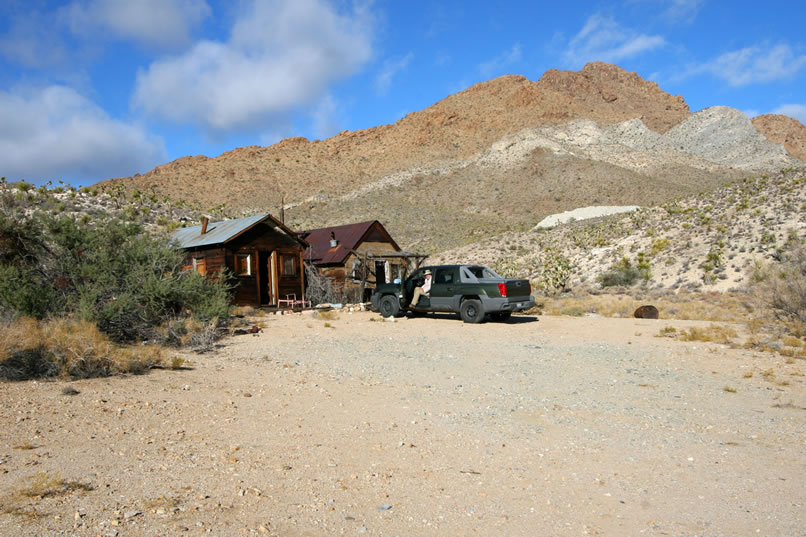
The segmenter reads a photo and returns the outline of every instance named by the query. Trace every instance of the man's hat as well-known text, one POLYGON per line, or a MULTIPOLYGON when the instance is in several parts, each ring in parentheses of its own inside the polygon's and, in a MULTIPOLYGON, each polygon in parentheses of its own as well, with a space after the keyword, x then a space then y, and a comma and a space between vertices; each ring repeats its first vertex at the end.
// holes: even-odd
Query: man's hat
POLYGON ((432 274, 430 270, 427 269, 425 272, 425 275, 430 275, 432 274))

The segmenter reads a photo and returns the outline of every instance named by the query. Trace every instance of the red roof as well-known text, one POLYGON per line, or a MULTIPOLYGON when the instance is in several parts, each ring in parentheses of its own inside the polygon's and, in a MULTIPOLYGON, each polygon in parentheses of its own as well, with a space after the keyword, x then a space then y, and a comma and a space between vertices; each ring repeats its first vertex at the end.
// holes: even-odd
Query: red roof
POLYGON ((378 220, 323 228, 299 232, 297 235, 311 246, 305 253, 305 260, 309 259, 316 265, 342 264, 350 254, 350 249, 356 249, 368 236, 372 230, 376 229, 385 240, 393 245, 396 250, 401 250, 378 220), (331 233, 335 236, 337 243, 335 247, 330 247, 331 233))

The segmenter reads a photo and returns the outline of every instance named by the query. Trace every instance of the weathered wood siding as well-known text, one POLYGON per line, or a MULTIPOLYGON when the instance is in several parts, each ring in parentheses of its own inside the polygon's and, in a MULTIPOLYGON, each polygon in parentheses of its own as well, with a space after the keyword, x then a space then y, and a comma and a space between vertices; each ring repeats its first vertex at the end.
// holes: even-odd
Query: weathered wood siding
POLYGON ((186 252, 183 267, 184 270, 194 270, 194 258, 197 262, 195 268, 203 275, 213 275, 219 273, 225 268, 229 268, 226 262, 226 248, 219 247, 204 250, 190 251, 186 252))
POLYGON ((203 260, 205 275, 212 275, 226 268, 235 276, 236 285, 233 294, 233 303, 239 305, 261 306, 261 298, 272 297, 269 303, 276 303, 276 298, 283 298, 287 295, 295 294, 299 300, 304 296, 304 271, 302 263, 302 248, 299 243, 280 230, 276 230, 268 223, 262 223, 233 239, 223 247, 219 246, 212 248, 187 251, 184 268, 190 270, 194 268, 193 260, 197 259, 196 268, 202 264, 197 260, 203 260), (239 255, 249 256, 249 274, 238 274, 236 260, 239 255), (261 268, 259 261, 262 256, 268 262, 271 252, 277 252, 274 274, 269 268, 261 268), (293 259, 293 270, 283 272, 283 256, 288 256, 293 259), (273 294, 275 278, 277 294, 273 294), (272 293, 265 290, 270 286, 272 293))

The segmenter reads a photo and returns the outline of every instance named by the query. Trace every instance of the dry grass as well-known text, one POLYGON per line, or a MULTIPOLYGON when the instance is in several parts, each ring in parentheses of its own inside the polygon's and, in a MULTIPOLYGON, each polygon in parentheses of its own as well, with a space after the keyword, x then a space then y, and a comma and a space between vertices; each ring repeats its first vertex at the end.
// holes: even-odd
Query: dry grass
POLYGON ((162 494, 161 496, 151 499, 146 503, 146 507, 154 511, 162 509, 165 510, 173 509, 179 507, 181 504, 180 500, 172 495, 168 495, 162 494))
POLYGON ((751 309, 748 305, 748 298, 745 294, 723 293, 705 293, 701 294, 685 294, 637 298, 627 295, 602 294, 548 299, 545 313, 551 315, 583 315, 587 313, 594 313, 606 317, 632 317, 635 310, 642 305, 651 304, 659 309, 659 319, 696 320, 704 320, 718 322, 745 322, 751 320, 751 309))
POLYGON ((174 370, 178 370, 183 368, 187 366, 188 362, 183 357, 177 356, 172 356, 170 364, 170 369, 174 370))
POLYGON ((677 338, 683 341, 694 341, 709 342, 725 344, 729 344, 733 342, 733 338, 738 336, 737 332, 732 328, 718 325, 712 325, 704 328, 692 327, 687 330, 682 330, 677 338))
POLYGON ((0 378, 11 380, 58 376, 74 378, 84 378, 126 373, 140 373, 163 362, 163 348, 154 345, 125 347, 112 342, 91 323, 62 318, 39 322, 28 317, 0 324, 0 378))
MULTIPOLYGON (((183 318, 181 319, 174 319, 157 328, 160 340, 166 344, 180 346, 189 346, 201 351, 210 350, 219 336, 218 319, 213 319, 207 322, 202 322, 192 318, 183 318)), ((246 318, 240 318, 238 322, 232 323, 233 328, 239 326, 252 326, 246 318)))
POLYGON ((331 310, 317 310, 314 315, 314 317, 321 320, 330 321, 339 319, 338 312, 331 310))
POLYGON ((30 500, 36 500, 49 497, 65 496, 77 492, 85 492, 94 490, 91 485, 75 481, 64 480, 58 473, 39 472, 35 475, 27 478, 27 485, 1 500, 0 505, 0 513, 23 518, 34 519, 42 517, 44 513, 38 511, 35 505, 24 505, 30 500))
POLYGON ((783 343, 785 346, 790 347, 794 347, 798 348, 803 346, 803 343, 799 338, 791 336, 789 336, 784 338, 783 343))
POLYGON ((258 311, 257 309, 251 306, 236 306, 232 311, 232 315, 235 316, 252 317, 257 315, 258 311))
POLYGON ((660 330, 656 337, 675 337, 677 334, 677 330, 675 327, 671 326, 666 326, 660 330))
POLYGON ((64 495, 79 491, 89 491, 93 490, 92 486, 82 483, 74 481, 68 481, 62 478, 58 473, 52 474, 45 472, 40 472, 28 479, 28 486, 17 491, 18 496, 30 498, 40 498, 64 495))

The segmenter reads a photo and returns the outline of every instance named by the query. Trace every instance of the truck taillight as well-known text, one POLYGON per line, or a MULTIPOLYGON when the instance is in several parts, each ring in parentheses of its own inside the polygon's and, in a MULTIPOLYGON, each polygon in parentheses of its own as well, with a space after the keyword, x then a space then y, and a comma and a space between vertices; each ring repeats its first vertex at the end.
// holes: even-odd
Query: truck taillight
POLYGON ((499 292, 501 297, 507 297, 507 294, 506 283, 498 283, 499 292))

